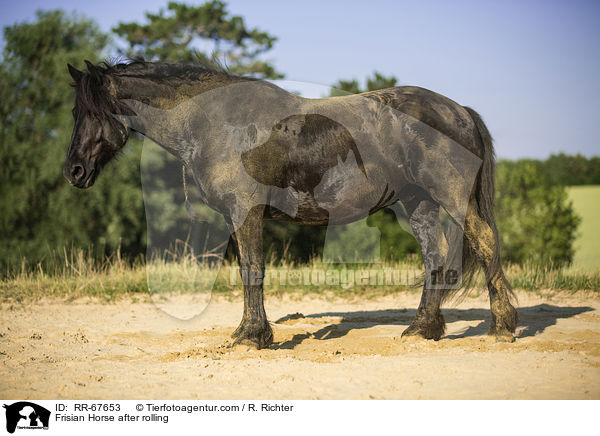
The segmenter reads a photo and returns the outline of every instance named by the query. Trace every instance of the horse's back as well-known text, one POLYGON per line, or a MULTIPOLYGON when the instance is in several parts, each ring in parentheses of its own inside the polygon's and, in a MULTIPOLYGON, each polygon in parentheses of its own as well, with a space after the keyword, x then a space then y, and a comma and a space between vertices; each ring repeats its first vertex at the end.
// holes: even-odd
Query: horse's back
POLYGON ((482 155, 481 145, 477 139, 478 135, 477 128, 474 121, 468 112, 463 106, 447 97, 424 88, 413 86, 403 86, 367 92, 360 94, 365 97, 379 102, 396 110, 406 114, 426 124, 460 144, 479 157, 482 155))

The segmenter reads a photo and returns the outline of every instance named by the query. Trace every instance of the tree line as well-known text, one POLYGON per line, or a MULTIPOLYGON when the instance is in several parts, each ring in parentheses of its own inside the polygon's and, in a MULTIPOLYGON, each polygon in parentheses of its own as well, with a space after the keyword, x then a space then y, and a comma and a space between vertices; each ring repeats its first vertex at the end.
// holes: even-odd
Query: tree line
MULTIPOLYGON (((243 18, 229 12, 224 1, 210 1, 196 7, 169 1, 165 10, 146 13, 146 23, 118 23, 109 34, 104 34, 93 20, 58 10, 37 12, 35 20, 4 27, 4 46, 0 63, 0 121, 0 266, 2 274, 19 267, 24 259, 32 266, 51 262, 56 253, 79 248, 89 249, 92 256, 101 258, 117 251, 131 258, 145 254, 147 239, 145 213, 140 179, 141 137, 132 137, 117 162, 107 167, 92 189, 81 191, 69 186, 62 176, 62 167, 73 125, 71 113, 74 97, 66 67, 68 62, 79 67, 85 58, 97 63, 116 54, 129 58, 142 57, 147 60, 192 61, 199 59, 224 61, 233 73, 271 79, 284 77, 265 57, 277 39, 264 30, 249 27, 243 18), (210 42, 212 54, 197 50, 200 42, 210 42)), ((578 221, 567 199, 564 185, 600 184, 600 158, 558 154, 544 160, 499 161, 498 165, 496 203, 504 257, 513 262, 568 264, 573 256, 572 246, 578 221)), ((265 245, 275 259, 287 255, 299 262, 322 253, 326 229, 270 222, 265 227, 265 245)), ((398 225, 392 212, 383 210, 369 218, 368 225, 381 230, 381 257, 399 258, 419 253, 416 241, 398 225)), ((167 234, 190 223, 183 206, 183 191, 179 179, 164 183, 148 201, 161 211, 160 227, 167 234)), ((398 79, 375 72, 366 82, 366 89, 361 89, 357 79, 341 80, 333 85, 335 93, 353 93, 396 85, 398 79)), ((147 156, 146 163, 159 169, 173 169, 178 163, 157 154, 147 156)))

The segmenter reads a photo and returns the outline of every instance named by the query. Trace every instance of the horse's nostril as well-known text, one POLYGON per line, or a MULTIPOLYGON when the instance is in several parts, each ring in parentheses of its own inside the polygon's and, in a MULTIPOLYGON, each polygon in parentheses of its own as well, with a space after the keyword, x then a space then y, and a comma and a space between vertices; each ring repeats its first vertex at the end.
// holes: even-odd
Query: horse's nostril
POLYGON ((83 178, 85 171, 82 165, 78 164, 77 164, 72 167, 71 172, 71 176, 73 181, 77 181, 83 178))

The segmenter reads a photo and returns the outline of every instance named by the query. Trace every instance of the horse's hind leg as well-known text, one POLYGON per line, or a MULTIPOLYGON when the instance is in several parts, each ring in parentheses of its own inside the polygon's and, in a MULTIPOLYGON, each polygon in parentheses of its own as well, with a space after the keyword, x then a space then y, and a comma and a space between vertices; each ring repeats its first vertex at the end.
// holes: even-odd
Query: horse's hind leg
POLYGON ((510 286, 504 275, 500 261, 497 231, 477 214, 477 206, 471 201, 465 221, 465 238, 470 248, 484 269, 490 297, 491 315, 491 326, 488 334, 496 337, 497 341, 514 341, 514 334, 518 320, 517 312, 510 302, 509 296, 510 292, 510 286))
POLYGON ((409 216, 409 220, 415 237, 420 245, 425 269, 425 283, 420 303, 414 320, 408 328, 403 332, 402 336, 416 336, 428 339, 439 340, 445 330, 445 321, 441 313, 440 307, 445 290, 432 286, 432 273, 444 264, 444 257, 447 250, 447 244, 441 226, 439 218, 439 205, 430 199, 423 199, 406 205, 409 216))

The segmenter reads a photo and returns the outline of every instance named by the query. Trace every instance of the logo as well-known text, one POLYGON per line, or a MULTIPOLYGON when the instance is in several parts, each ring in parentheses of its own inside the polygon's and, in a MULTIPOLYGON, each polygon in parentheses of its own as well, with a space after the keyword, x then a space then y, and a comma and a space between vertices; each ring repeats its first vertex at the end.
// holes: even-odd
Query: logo
POLYGON ((17 402, 10 405, 2 405, 6 410, 6 428, 9 433, 14 433, 16 429, 48 429, 50 416, 51 412, 43 407, 31 402, 21 401, 23 402, 17 402))

